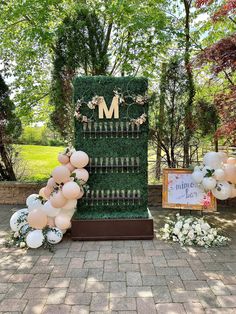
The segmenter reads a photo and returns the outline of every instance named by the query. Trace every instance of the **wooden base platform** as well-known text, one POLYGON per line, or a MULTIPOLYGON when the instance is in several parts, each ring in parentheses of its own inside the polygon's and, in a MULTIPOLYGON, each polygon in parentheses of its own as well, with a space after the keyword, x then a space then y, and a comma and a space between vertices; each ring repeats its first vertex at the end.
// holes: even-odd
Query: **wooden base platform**
POLYGON ((153 221, 152 217, 145 219, 108 219, 84 220, 72 219, 72 223, 71 234, 72 240, 146 240, 153 239, 154 235, 153 228, 153 221))

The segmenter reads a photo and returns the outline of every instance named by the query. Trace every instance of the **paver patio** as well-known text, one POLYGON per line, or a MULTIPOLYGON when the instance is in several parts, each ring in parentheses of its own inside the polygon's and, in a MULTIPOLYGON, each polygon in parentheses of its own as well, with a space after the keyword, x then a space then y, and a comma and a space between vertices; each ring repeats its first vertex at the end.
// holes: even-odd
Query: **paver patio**
MULTIPOLYGON (((9 219, 11 212, 9 206, 0 206, 0 233, 1 237, 0 252, 0 309, 1 313, 77 313, 121 313, 125 314, 142 313, 172 313, 208 313, 236 313, 236 214, 232 212, 214 214, 210 218, 225 230, 233 239, 229 247, 208 249, 202 248, 182 248, 177 244, 168 244, 157 237, 152 241, 124 241, 72 242, 68 236, 64 237, 63 242, 57 245, 55 254, 42 249, 33 250, 9 249, 3 246, 5 233, 9 230, 9 219)), ((163 218, 167 215, 172 215, 171 211, 153 210, 156 231, 163 222, 163 218)))

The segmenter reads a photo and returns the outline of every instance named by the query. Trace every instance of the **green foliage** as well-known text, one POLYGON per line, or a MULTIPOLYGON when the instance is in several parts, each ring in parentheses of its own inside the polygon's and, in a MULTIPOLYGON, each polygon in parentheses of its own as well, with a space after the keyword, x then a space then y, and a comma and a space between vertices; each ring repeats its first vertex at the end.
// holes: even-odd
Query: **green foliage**
POLYGON ((11 145, 20 135, 21 131, 21 123, 19 119, 15 113, 15 105, 10 99, 8 86, 5 84, 4 80, 0 73, 0 181, 5 180, 14 180, 16 179, 13 167, 14 163, 15 152, 11 145))
MULTIPOLYGON (((147 207, 147 152, 148 126, 147 122, 140 126, 141 133, 139 138, 114 137, 111 139, 98 137, 98 138, 83 137, 83 124, 76 120, 76 133, 75 148, 86 152, 90 158, 101 157, 140 157, 140 171, 125 173, 100 173, 91 172, 88 183, 91 190, 141 190, 141 199, 140 204, 133 205, 120 203, 112 206, 105 203, 101 205, 94 203, 94 206, 86 204, 85 197, 78 201, 78 209, 75 215, 76 218, 86 219, 95 218, 139 218, 148 216, 147 207)), ((95 95, 104 96, 108 106, 110 106, 115 90, 118 90, 125 95, 144 95, 147 90, 147 81, 142 78, 135 78, 129 77, 119 78, 101 77, 78 77, 74 82, 74 91, 75 103, 79 98, 86 102, 91 101, 95 95)), ((139 117, 143 112, 148 110, 147 105, 142 106, 133 103, 130 96, 129 105, 120 105, 120 121, 130 121, 130 119, 139 117)), ((83 115, 91 116, 91 109, 84 105, 80 110, 83 115)), ((92 119, 98 120, 98 115, 96 108, 92 119)), ((114 119, 110 120, 104 119, 101 121, 117 121, 114 119)))
POLYGON ((32 127, 28 126, 26 126, 23 130, 21 137, 16 141, 20 144, 27 145, 33 144, 35 145, 56 146, 61 146, 65 143, 61 140, 56 132, 52 132, 47 126, 40 126, 42 127, 36 126, 32 127))

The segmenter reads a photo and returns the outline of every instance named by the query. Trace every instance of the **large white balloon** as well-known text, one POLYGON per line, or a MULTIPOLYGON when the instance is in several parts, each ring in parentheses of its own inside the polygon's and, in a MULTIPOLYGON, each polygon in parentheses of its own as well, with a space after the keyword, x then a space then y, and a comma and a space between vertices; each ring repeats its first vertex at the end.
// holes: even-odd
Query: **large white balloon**
POLYGON ((54 217, 58 215, 59 214, 61 210, 60 208, 56 208, 52 206, 50 201, 48 201, 43 205, 42 210, 46 215, 50 217, 54 217))
POLYGON ((222 162, 225 163, 226 163, 226 162, 228 158, 228 157, 227 153, 223 152, 218 152, 218 154, 220 157, 222 162))
POLYGON ((26 243, 28 247, 33 248, 38 248, 43 245, 44 240, 44 236, 42 232, 42 230, 34 230, 29 232, 26 238, 26 243))
MULTIPOLYGON (((28 207, 29 211, 33 211, 35 209, 42 209, 43 205, 40 199, 39 199, 35 197, 35 198, 30 200, 28 207)), ((39 197, 38 195, 37 197, 39 197)))
POLYGON ((56 228, 52 228, 46 233, 47 241, 52 244, 56 244, 60 242, 62 240, 63 236, 63 235, 62 231, 58 228, 54 227, 56 228))
POLYGON ((212 177, 205 177, 202 182, 202 184, 205 190, 213 190, 211 189, 215 188, 216 184, 216 180, 212 177))
POLYGON ((196 171, 195 171, 192 173, 192 177, 195 182, 199 184, 200 183, 201 183, 204 177, 203 172, 202 172, 198 170, 196 171))
POLYGON ((225 173, 223 169, 216 169, 214 173, 214 176, 216 180, 223 181, 225 178, 225 173))
POLYGON ((66 209, 68 210, 62 209, 60 213, 60 214, 64 214, 70 217, 70 220, 72 218, 75 212, 75 209, 68 209, 70 210, 66 209))
POLYGON ((26 224, 27 224, 27 212, 20 210, 19 210, 12 215, 10 219, 10 226, 12 231, 16 231, 15 232, 20 230, 20 228, 26 224), (19 221, 20 219, 20 223, 19 221))
POLYGON ((230 198, 232 191, 232 185, 230 184, 226 181, 219 181, 214 189, 212 189, 212 193, 217 199, 221 200, 225 200, 229 198, 230 198))
POLYGON ((207 166, 211 167, 213 169, 221 168, 222 164, 222 157, 216 152, 209 152, 205 154, 203 160, 204 165, 207 166))
POLYGON ((32 203, 39 197, 39 194, 31 194, 31 195, 27 197, 26 201, 26 205, 29 207, 31 204, 32 203))

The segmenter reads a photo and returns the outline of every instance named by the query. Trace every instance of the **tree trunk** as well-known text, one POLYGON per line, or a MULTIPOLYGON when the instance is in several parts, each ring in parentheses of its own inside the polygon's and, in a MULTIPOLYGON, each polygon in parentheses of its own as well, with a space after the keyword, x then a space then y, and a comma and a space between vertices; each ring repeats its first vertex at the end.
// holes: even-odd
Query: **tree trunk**
POLYGON ((5 145, 4 145, 1 140, 0 145, 0 155, 2 162, 0 166, 1 170, 0 171, 2 178, 2 180, 7 181, 16 181, 16 177, 13 168, 13 166, 10 159, 5 145))
POLYGON ((161 173, 161 151, 162 153, 161 145, 163 133, 164 114, 165 102, 165 97, 166 77, 166 64, 162 62, 161 71, 160 91, 159 103, 160 102, 159 112, 158 116, 159 132, 159 143, 157 144, 156 153, 156 178, 159 179, 160 179, 161 173))
POLYGON ((193 103, 195 92, 193 77, 190 61, 190 49, 191 45, 190 38, 190 16, 191 0, 183 0, 185 9, 185 50, 184 59, 187 76, 188 82, 187 81, 188 94, 188 98, 185 107, 185 135, 183 148, 184 150, 184 167, 189 167, 191 162, 190 153, 190 143, 193 133, 193 116, 192 118, 193 103))

